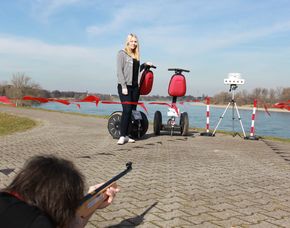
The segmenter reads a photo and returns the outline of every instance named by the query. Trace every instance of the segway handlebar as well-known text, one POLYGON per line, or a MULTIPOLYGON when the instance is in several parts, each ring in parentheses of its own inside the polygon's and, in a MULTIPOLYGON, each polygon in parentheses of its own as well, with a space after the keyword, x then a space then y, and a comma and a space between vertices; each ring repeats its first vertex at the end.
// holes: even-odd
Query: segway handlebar
POLYGON ((154 65, 147 65, 145 62, 144 67, 145 65, 145 69, 149 69, 152 68, 156 69, 157 67, 154 65))
POLYGON ((178 68, 169 68, 168 71, 175 71, 175 73, 189 72, 191 72, 189 70, 178 68))

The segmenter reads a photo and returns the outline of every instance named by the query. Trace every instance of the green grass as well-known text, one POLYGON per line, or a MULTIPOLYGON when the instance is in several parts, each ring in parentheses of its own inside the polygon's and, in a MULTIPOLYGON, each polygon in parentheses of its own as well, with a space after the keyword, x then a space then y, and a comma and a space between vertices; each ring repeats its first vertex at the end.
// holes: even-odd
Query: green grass
POLYGON ((12 115, 5 113, 1 113, 0 111, 0 136, 2 136, 10 134, 21 131, 24 131, 32 128, 36 126, 37 124, 37 122, 28 118, 12 115))
POLYGON ((261 138, 263 139, 275 141, 285 142, 290 143, 290 139, 288 138, 281 138, 269 136, 262 136, 261 138))

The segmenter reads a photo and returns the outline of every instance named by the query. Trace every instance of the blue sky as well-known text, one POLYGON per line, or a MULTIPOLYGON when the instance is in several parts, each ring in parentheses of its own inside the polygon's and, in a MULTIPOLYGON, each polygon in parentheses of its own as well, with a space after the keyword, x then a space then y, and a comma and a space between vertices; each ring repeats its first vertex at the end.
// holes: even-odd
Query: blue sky
POLYGON ((195 96, 203 94, 212 95, 229 89, 222 82, 229 72, 239 72, 246 81, 245 85, 240 88, 250 91, 255 87, 273 88, 290 86, 290 0, 149 0, 145 1, 137 0, 109 0, 2 0, 0 10, 0 82, 9 82, 13 74, 20 72, 24 73, 45 89, 56 90, 84 91, 116 94, 116 54, 124 45, 127 34, 134 33, 139 37, 141 53, 141 62, 150 61, 156 65, 154 87, 151 94, 167 95, 167 87, 171 74, 167 69, 174 67, 184 68, 192 71, 185 74, 187 79, 187 93, 195 96))

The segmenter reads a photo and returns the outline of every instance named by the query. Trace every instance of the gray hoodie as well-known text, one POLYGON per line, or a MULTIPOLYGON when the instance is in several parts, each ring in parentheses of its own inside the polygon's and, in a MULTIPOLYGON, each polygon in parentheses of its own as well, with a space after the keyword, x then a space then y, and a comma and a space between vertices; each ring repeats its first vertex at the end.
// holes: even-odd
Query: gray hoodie
MULTIPOLYGON (((117 73, 118 83, 121 84, 122 88, 126 88, 127 85, 132 85, 133 73, 133 58, 127 54, 124 50, 120 50, 118 53, 117 58, 117 73)), ((140 74, 140 72, 139 71, 138 80, 139 82, 140 74)))

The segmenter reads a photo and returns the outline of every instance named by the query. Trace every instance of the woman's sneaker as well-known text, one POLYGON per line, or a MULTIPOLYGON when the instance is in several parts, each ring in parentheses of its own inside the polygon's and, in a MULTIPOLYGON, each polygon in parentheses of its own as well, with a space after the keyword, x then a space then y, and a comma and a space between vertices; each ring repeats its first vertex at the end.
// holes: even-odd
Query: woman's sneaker
POLYGON ((117 143, 118 145, 122 145, 125 144, 126 140, 124 136, 121 136, 118 141, 117 143))
POLYGON ((135 140, 130 138, 127 136, 125 138, 125 142, 134 143, 135 143, 135 140))

